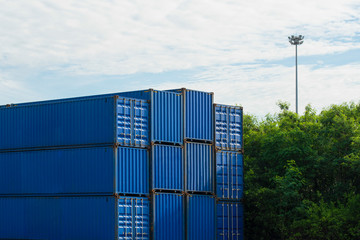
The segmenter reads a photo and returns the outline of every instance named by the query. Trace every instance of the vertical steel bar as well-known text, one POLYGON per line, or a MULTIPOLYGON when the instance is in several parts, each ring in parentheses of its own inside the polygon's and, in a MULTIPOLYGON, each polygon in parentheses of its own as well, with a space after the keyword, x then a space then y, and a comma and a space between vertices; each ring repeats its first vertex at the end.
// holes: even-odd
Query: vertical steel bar
POLYGON ((297 45, 295 45, 295 49, 296 55, 295 59, 296 67, 296 112, 298 115, 298 70, 297 55, 297 45))

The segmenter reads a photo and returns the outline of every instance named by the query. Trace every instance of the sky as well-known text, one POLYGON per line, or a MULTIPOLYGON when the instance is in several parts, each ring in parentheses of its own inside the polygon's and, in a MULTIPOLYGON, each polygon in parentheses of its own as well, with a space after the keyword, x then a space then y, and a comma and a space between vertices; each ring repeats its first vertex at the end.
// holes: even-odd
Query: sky
POLYGON ((216 103, 243 105, 245 113, 261 117, 278 111, 277 101, 286 101, 291 104, 290 109, 295 111, 295 47, 288 42, 288 35, 305 35, 304 43, 298 47, 299 113, 303 113, 306 105, 311 104, 318 112, 329 105, 352 101, 359 103, 360 97, 360 0, 327 1, 321 0, 286 1, 280 0, 267 1, 197 0, 156 0, 152 1, 138 0, 84 0, 80 1, 70 0, 55 1, 51 0, 0 0, 0 105, 11 103, 45 100, 151 88, 156 89, 186 88, 214 92, 216 103))

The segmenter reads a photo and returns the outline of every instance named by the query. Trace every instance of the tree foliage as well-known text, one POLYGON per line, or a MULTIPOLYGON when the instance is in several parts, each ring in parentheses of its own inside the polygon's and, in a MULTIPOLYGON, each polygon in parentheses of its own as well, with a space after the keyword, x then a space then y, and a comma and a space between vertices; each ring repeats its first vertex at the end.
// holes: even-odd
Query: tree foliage
POLYGON ((360 104, 351 104, 333 105, 325 109, 318 114, 310 105, 306 107, 304 115, 300 116, 289 110, 289 103, 279 102, 280 113, 266 116, 264 120, 260 120, 250 115, 244 115, 245 167, 245 237, 249 239, 360 239, 360 104))

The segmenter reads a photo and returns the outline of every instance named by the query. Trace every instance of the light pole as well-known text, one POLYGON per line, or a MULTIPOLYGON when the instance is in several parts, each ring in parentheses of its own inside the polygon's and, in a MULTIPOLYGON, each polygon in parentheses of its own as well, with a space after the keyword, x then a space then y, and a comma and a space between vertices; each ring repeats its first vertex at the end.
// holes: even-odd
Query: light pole
POLYGON ((301 35, 297 36, 292 35, 291 37, 288 37, 289 41, 292 44, 290 45, 295 45, 295 56, 296 74, 296 112, 298 115, 298 74, 297 57, 297 46, 302 44, 303 42, 304 36, 301 35))

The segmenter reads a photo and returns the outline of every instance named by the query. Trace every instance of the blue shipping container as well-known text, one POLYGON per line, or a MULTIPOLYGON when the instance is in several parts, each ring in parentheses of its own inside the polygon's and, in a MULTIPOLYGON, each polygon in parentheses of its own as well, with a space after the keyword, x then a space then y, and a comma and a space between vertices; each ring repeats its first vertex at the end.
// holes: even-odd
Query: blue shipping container
POLYGON ((160 240, 185 240, 185 219, 184 200, 184 196, 175 194, 167 193, 157 193, 153 195, 153 226, 154 232, 153 239, 160 240))
POLYGON ((243 240, 244 225, 243 208, 243 203, 225 202, 219 202, 215 205, 217 205, 217 227, 216 225, 217 231, 217 240, 243 240))
POLYGON ((162 145, 152 145, 152 188, 155 190, 173 190, 184 191, 184 173, 183 148, 178 146, 162 145))
POLYGON ((244 188, 243 179, 243 156, 240 152, 224 151, 216 151, 216 193, 218 198, 227 199, 241 199, 243 196, 243 186, 244 188))
POLYGON ((203 92, 194 90, 184 89, 169 90, 167 91, 181 93, 184 97, 184 138, 188 140, 198 140, 212 142, 213 140, 213 93, 203 92))
POLYGON ((116 93, 122 96, 136 98, 140 99, 149 100, 151 104, 151 141, 158 143, 173 143, 182 144, 183 140, 183 99, 181 94, 171 92, 149 89, 139 91, 116 93))
POLYGON ((80 240, 97 240, 102 239, 106 240, 123 239, 136 240, 145 240, 150 239, 149 208, 149 201, 147 198, 129 197, 121 197, 119 198, 106 196, 92 197, 87 196, 83 197, 22 197, 16 198, 12 197, 0 198, 0 239, 40 239, 63 240, 75 239, 80 240))
POLYGON ((215 227, 215 222, 216 216, 215 207, 215 198, 211 196, 199 195, 191 195, 187 197, 187 240, 216 240, 215 227))
POLYGON ((210 193, 214 192, 214 173, 213 146, 210 144, 185 142, 185 170, 186 174, 185 178, 186 184, 186 191, 191 192, 206 192, 210 193))
POLYGON ((106 144, 119 144, 123 146, 129 146, 144 147, 148 145, 148 136, 149 132, 148 125, 149 120, 148 101, 131 99, 115 96, 111 97, 88 98, 80 100, 63 100, 40 103, 14 105, 0 108, 0 150, 4 150, 34 148, 43 148, 63 146, 106 144))
POLYGON ((120 147, 116 148, 110 146, 108 147, 76 148, 66 149, 60 149, 14 152, 6 152, 0 153, 0 195, 49 195, 47 196, 70 194, 104 194, 111 195, 115 193, 144 194, 149 194, 149 155, 147 150, 139 148, 120 147))
POLYGON ((219 149, 225 150, 238 151, 242 150, 243 146, 243 111, 242 107, 214 104, 215 122, 215 137, 216 147, 219 149))

